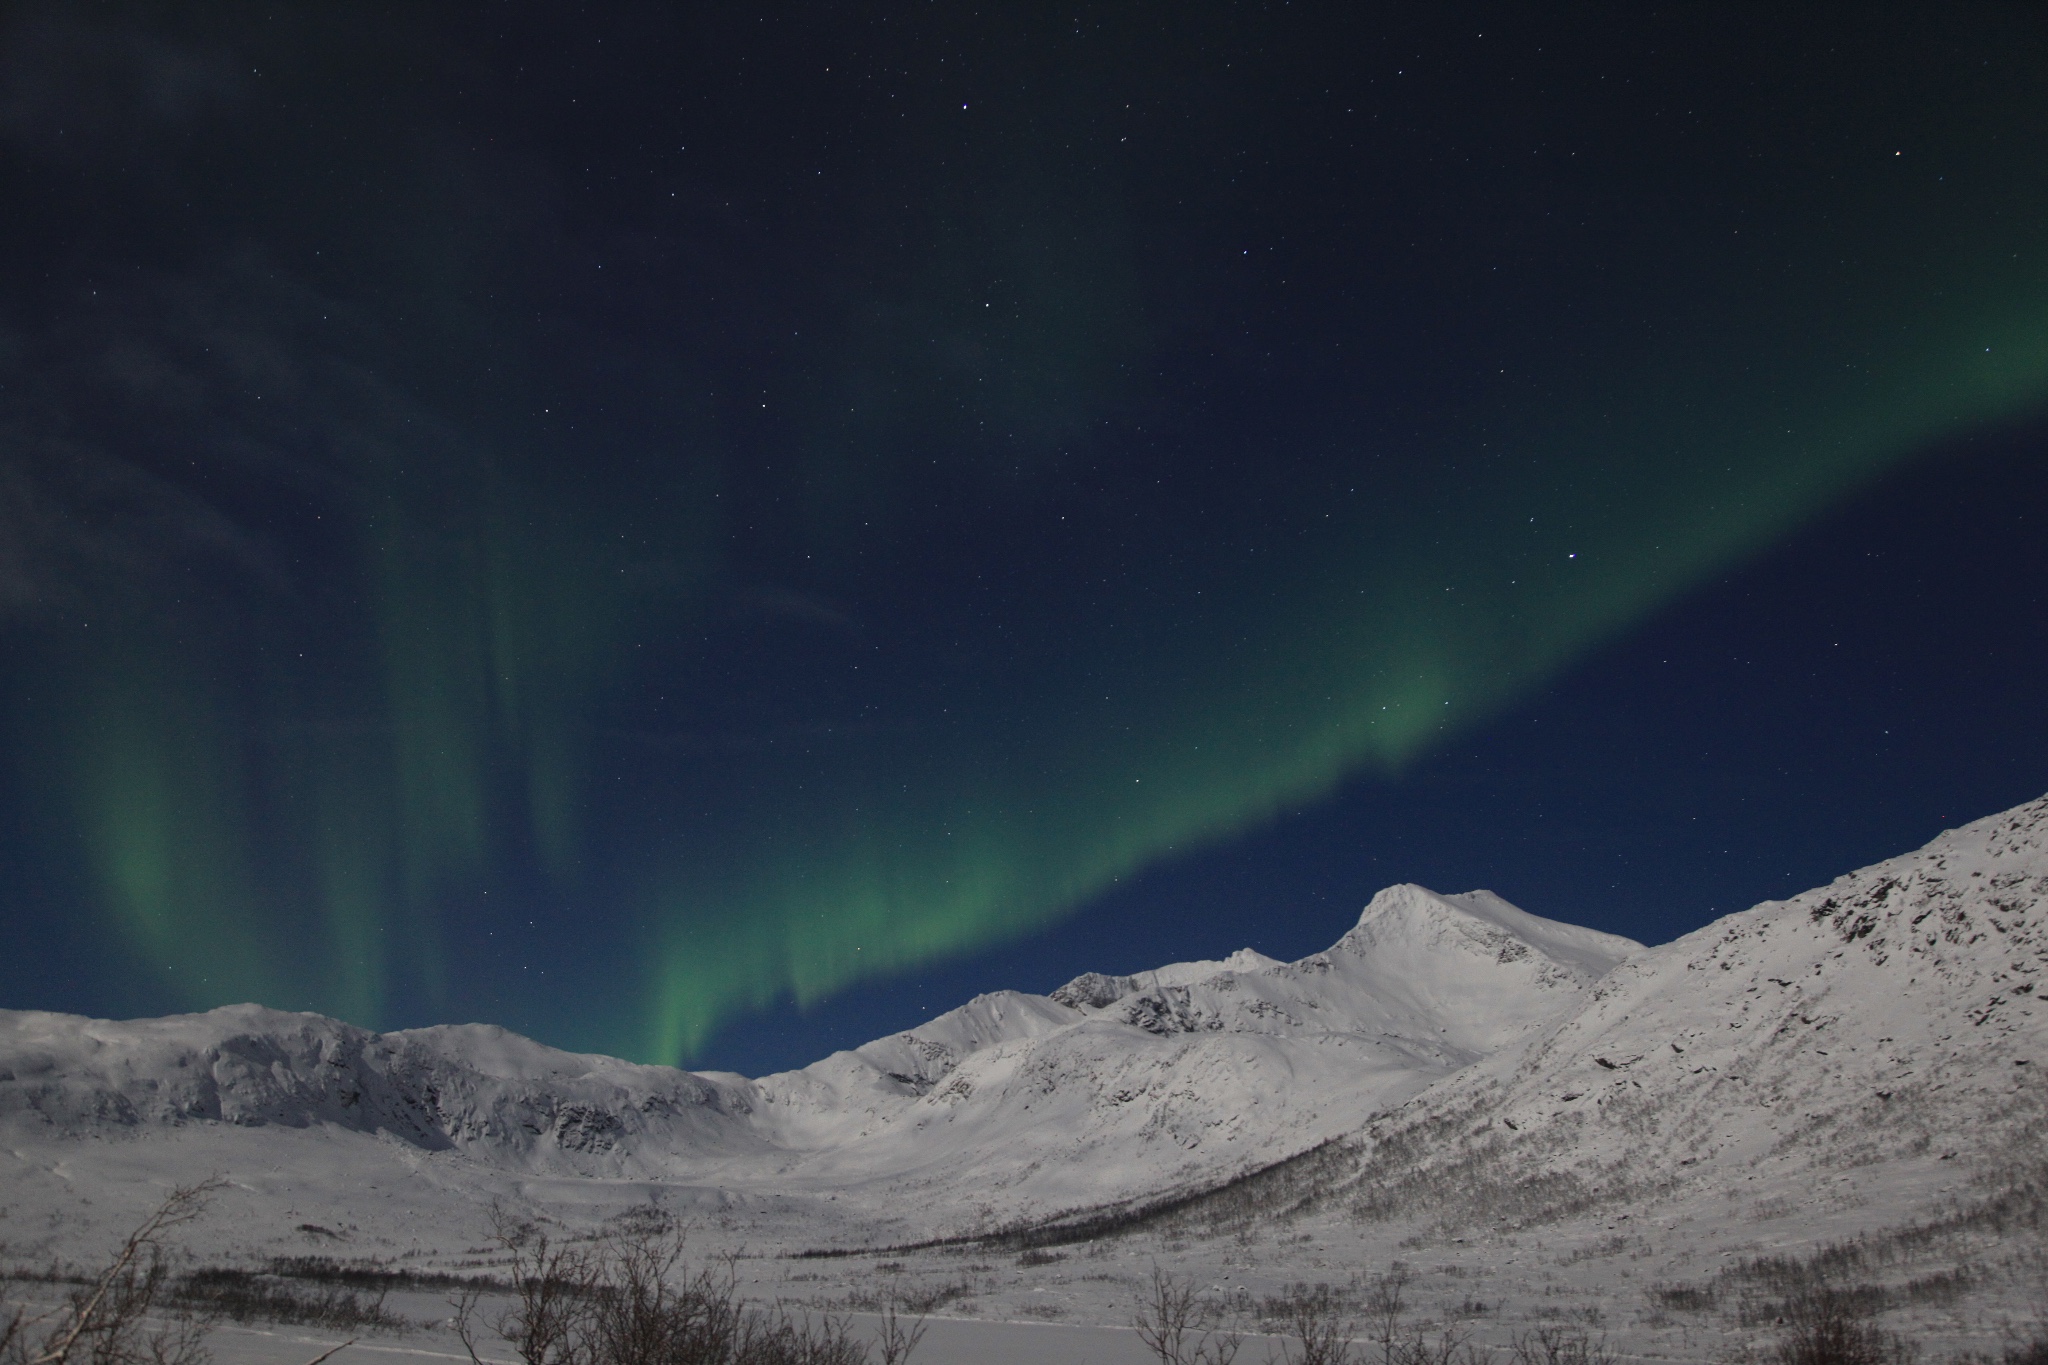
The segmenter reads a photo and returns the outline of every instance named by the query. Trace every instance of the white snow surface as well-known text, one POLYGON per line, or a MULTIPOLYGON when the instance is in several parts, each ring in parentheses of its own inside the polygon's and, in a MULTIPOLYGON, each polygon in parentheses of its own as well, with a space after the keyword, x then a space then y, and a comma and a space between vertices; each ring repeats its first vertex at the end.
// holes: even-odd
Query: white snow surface
POLYGON ((1439 1086, 1393 1122, 1458 1113, 1486 1124, 1508 1151, 1551 1151, 1590 1180, 1619 1179, 1626 1172, 1697 1181, 1696 1166, 1747 1183, 1772 1167, 1798 1171, 1822 1189, 1865 1160, 1900 1154, 1953 1158, 2036 1121, 2048 1017, 2038 993, 2048 961, 2048 797, 1942 835, 1921 850, 1867 867, 1788 900, 1767 902, 1620 961, 1579 1004, 1524 1047, 1500 1050, 1439 1086))
POLYGON ((1097 977, 1089 1002, 1014 992, 989 993, 915 1028, 793 1071, 752 1080, 563 1052, 486 1024, 376 1034, 322 1017, 244 1005, 161 1019, 113 1022, 34 1012, 0 1012, 0 1122, 16 1142, 149 1141, 168 1132, 201 1144, 214 1128, 331 1129, 368 1136, 504 1175, 677 1182, 735 1192, 809 1193, 886 1209, 916 1232, 947 1233, 1228 1176, 1317 1144, 1568 1012, 1598 977, 1641 945, 1527 915, 1486 891, 1451 897, 1401 885, 1376 895, 1354 928, 1327 951, 1287 964, 1246 949, 1220 961, 1180 963, 1126 978, 1097 977))
MULTIPOLYGON (((91 1255, 176 1184, 210 1172, 228 1175, 222 1250, 246 1257, 315 1252, 471 1265, 491 1205, 584 1227, 651 1205, 693 1221, 705 1243, 760 1256, 812 1247, 879 1248, 1063 1217, 1074 1222, 1174 1203, 1175 1213, 1087 1244, 1087 1261, 989 1266, 990 1250, 895 1251, 905 1283, 960 1284, 983 1315, 1126 1323, 1148 1257, 1185 1268, 1216 1293, 1259 1294, 1404 1258, 1442 1279, 1442 1303, 1494 1303, 1482 1326, 1581 1312, 1647 1353, 1706 1360, 1751 1343, 1758 1312, 1729 1266, 1920 1227, 1872 1276, 1956 1273, 1974 1297, 1952 1311, 1952 1341, 1991 1350, 2024 1266, 2047 1263, 2042 1202, 2048 1189, 2048 1023, 2037 993, 2048 955, 2048 797, 1785 901, 1765 902, 1658 948, 1529 915, 1492 894, 1388 887, 1329 950, 1286 964, 1250 952, 1120 977, 1090 972, 1047 996, 1003 991, 801 1070, 749 1080, 562 1052, 482 1024, 376 1035, 329 1019, 246 1006, 122 1023, 0 1011, 0 1237, 14 1256, 91 1255), (1667 1313, 1648 1287, 1692 1283, 1721 1295, 1717 1318, 1667 1313)), ((758 1293, 821 1304, 858 1304, 867 1261, 762 1261, 758 1293)))

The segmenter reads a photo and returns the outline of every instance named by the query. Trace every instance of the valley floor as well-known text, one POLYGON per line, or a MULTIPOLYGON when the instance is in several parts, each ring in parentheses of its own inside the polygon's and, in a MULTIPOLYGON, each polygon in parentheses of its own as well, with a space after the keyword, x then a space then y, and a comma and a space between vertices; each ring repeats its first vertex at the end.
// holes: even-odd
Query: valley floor
MULTIPOLYGON (((930 1316, 921 1365, 1003 1365, 1010 1360, 1082 1360, 1107 1365, 1151 1359, 1129 1325, 1145 1300, 1154 1266, 1192 1282, 1212 1305, 1250 1331, 1271 1323, 1266 1310, 1297 1287, 1327 1286, 1352 1315, 1375 1279, 1398 1267, 1406 1271, 1404 1329, 1439 1337, 1448 1328, 1503 1360, 1515 1334, 1546 1325, 1584 1331, 1620 1357, 1716 1363, 1767 1350, 1779 1339, 1784 1299, 1817 1249, 1849 1247, 1827 1266, 1833 1285, 1882 1289, 1880 1325, 1916 1343, 1929 1363, 1973 1353, 1995 1357, 2048 1326, 2048 1261, 2039 1200, 1996 1229, 1970 1215, 1996 1192, 1956 1161, 1935 1155, 1842 1172, 1825 1183, 1760 1176, 1741 1189, 1696 1192, 1512 1232, 1427 1227, 1413 1219, 1363 1223, 1346 1207, 1234 1227, 1191 1217, 1071 1245, 1030 1248, 996 1242, 852 1253, 863 1218, 805 1202, 705 1207, 700 1193, 635 1184, 574 1206, 545 1201, 558 1236, 647 1226, 650 1209, 672 1208, 698 1262, 730 1257, 744 1297, 808 1313, 863 1313, 891 1299, 930 1316), (829 1242, 839 1254, 804 1256, 829 1242)), ((483 1192, 416 1180, 372 1222, 373 1188, 356 1190, 352 1222, 330 1207, 263 1202, 286 1213, 263 1227, 236 1213, 233 1187, 214 1214, 185 1230, 186 1264, 261 1267, 295 1255, 406 1274, 498 1275, 504 1265, 488 1243, 483 1192)), ((161 1185, 116 1178, 126 1143, 75 1149, 66 1181, 8 1181, 3 1231, 12 1264, 104 1242, 161 1185)), ((447 1292, 394 1292, 386 1305, 413 1326, 403 1333, 371 1332, 351 1352, 361 1364, 466 1359, 449 1329, 447 1292)), ((217 1365, 302 1365, 343 1335, 288 1326, 264 1332, 228 1325, 213 1340, 217 1365)), ((1248 1336, 1241 1360, 1260 1365, 1280 1343, 1248 1336)))

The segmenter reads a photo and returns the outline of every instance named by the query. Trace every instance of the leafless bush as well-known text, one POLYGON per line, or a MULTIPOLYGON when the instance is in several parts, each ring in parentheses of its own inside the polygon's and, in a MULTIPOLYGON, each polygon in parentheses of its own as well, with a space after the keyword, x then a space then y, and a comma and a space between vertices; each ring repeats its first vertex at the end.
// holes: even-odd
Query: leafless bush
POLYGON ((1486 1357, 1476 1348, 1469 1344, 1469 1333, 1453 1327, 1446 1327, 1433 1335, 1419 1329, 1397 1345, 1395 1359, 1402 1365, 1484 1365, 1486 1357))
MULTIPOLYGON (((667 1222, 623 1224, 592 1244, 563 1244, 537 1229, 500 1218, 495 1235, 513 1264, 513 1304, 489 1326, 528 1365, 867 1365, 871 1348, 854 1336, 848 1318, 829 1314, 819 1318, 747 1307, 740 1299, 733 1262, 691 1270, 685 1259, 683 1234, 667 1222)), ((893 1302, 886 1308, 878 1343, 883 1365, 904 1365, 924 1333, 921 1322, 904 1325, 893 1302)), ((454 1300, 455 1329, 474 1365, 484 1365, 478 1353, 480 1288, 471 1288, 454 1300)))
POLYGON ((1606 1346, 1604 1337, 1593 1338, 1582 1328, 1570 1328, 1559 1325, 1545 1325, 1516 1335, 1511 1341, 1510 1352, 1514 1365, 1614 1365, 1615 1356, 1606 1346))
POLYGON ((376 1261, 346 1261, 324 1256, 271 1257, 261 1273, 270 1278, 333 1285, 381 1295, 393 1291, 463 1291, 474 1287, 508 1291, 510 1283, 487 1277, 396 1267, 376 1261))
MULTIPOLYGON (((313 1295, 257 1286, 252 1272, 211 1269, 176 1278, 170 1272, 168 1235, 204 1214, 226 1181, 212 1179, 177 1188, 125 1239, 102 1272, 81 1281, 55 1267, 38 1278, 51 1284, 69 1280, 77 1285, 60 1307, 33 1316, 20 1307, 0 1306, 0 1365, 210 1365, 205 1335, 222 1317, 313 1323, 333 1327, 400 1325, 400 1320, 382 1312, 382 1294, 367 1307, 352 1293, 334 1291, 313 1295)), ((354 1342, 353 1337, 314 1358, 308 1365, 319 1365, 354 1342)))
POLYGON ((892 1302, 884 1308, 876 1342, 877 1351, 881 1358, 880 1365, 904 1365, 923 1338, 926 1326, 921 1316, 906 1326, 900 1318, 897 1305, 892 1302))
POLYGON ((1660 1308, 1675 1311, 1694 1313, 1711 1312, 1718 1306, 1718 1296, 1713 1286, 1659 1285, 1649 1291, 1653 1303, 1660 1308))
POLYGON ((1279 1319, 1285 1334, 1279 1359, 1286 1365, 1351 1365, 1356 1324, 1345 1316, 1341 1299, 1326 1283, 1311 1290, 1301 1285, 1276 1304, 1269 1305, 1269 1314, 1279 1319))
POLYGON ((1163 1365, 1231 1365, 1241 1345, 1241 1333, 1221 1320, 1221 1311, 1196 1291, 1193 1281, 1168 1274, 1155 1264, 1152 1269, 1149 1293, 1133 1321, 1141 1340, 1163 1365))
MULTIPOLYGON (((1469 1344, 1470 1332, 1448 1323, 1433 1334, 1419 1326, 1411 1328, 1403 1323, 1409 1307, 1405 1294, 1414 1277, 1406 1264, 1396 1260, 1383 1272, 1361 1282, 1365 1338, 1371 1348, 1361 1356, 1351 1355, 1347 1341, 1344 1352, 1329 1358, 1338 1365, 1351 1360, 1367 1365, 1376 1351, 1379 1365, 1483 1365, 1485 1356, 1469 1344)), ((1346 1332, 1357 1330, 1354 1324, 1345 1323, 1346 1332)), ((1482 1303, 1479 1312, 1490 1311, 1482 1303)))
POLYGON ((1852 1320, 1868 1319, 1890 1307, 1895 1296, 1885 1286, 1869 1283, 1835 1286, 1822 1281, 1808 1286, 1794 1288, 1781 1299, 1769 1300, 1746 1296, 1737 1303, 1736 1316, 1739 1326, 1750 1327, 1803 1322, 1814 1315, 1816 1304, 1827 1304, 1830 1311, 1852 1320))
MULTIPOLYGON (((561 1245, 539 1230, 494 1217, 495 1239, 509 1256, 515 1303, 491 1325, 526 1365, 587 1365, 587 1345, 600 1269, 595 1252, 589 1247, 561 1245)), ((475 1314, 483 1289, 471 1286, 451 1301, 456 1332, 474 1362, 477 1358, 475 1314)))
POLYGON ((1910 1365, 1917 1352, 1898 1334, 1882 1332, 1866 1320, 1864 1305, 1851 1295, 1822 1287, 1797 1294, 1786 1303, 1787 1331, 1770 1357, 1779 1365, 1910 1365))
POLYGON ((740 1318, 730 1354, 679 1358, 736 1365, 867 1365, 868 1347, 853 1336, 847 1319, 829 1315, 815 1322, 807 1315, 747 1313, 740 1318))
POLYGON ((975 1288, 972 1281, 962 1278, 930 1286, 907 1287, 889 1297, 884 1304, 885 1310, 889 1303, 922 1317, 948 1304, 971 1296, 975 1288))
POLYGON ((1398 1365, 1403 1339, 1402 1320, 1407 1308, 1405 1291, 1412 1278, 1408 1266, 1396 1260, 1386 1271, 1372 1278, 1365 1286, 1364 1309, 1371 1341, 1379 1348, 1381 1365, 1398 1365))
POLYGON ((1899 1288, 1899 1294, 1908 1304, 1948 1307, 1965 1297, 1974 1286, 1975 1277, 1967 1266, 1959 1266, 1949 1270, 1935 1272, 1909 1280, 1899 1288))
POLYGON ((1305 1152, 1229 1178, 1216 1185, 1139 1203, 1129 1202, 1071 1210, 1040 1222, 1006 1228, 992 1235, 967 1239, 997 1249, 1097 1243, 1090 1255, 1108 1255, 1108 1240, 1146 1229, 1165 1236, 1214 1235, 1269 1219, 1283 1222, 1320 1205, 1330 1189, 1347 1183, 1357 1168, 1358 1145, 1346 1139, 1331 1139, 1305 1152))
POLYGON ((201 1216, 223 1182, 212 1180, 174 1190, 159 1208, 128 1236, 101 1274, 71 1292, 61 1307, 34 1316, 18 1306, 0 1310, 0 1365, 205 1365, 209 1358, 203 1339, 211 1318, 191 1310, 164 1312, 162 1302, 170 1286, 166 1239, 171 1232, 201 1216))
POLYGON ((255 1321, 315 1326, 344 1331, 365 1329, 402 1330, 408 1324, 384 1308, 385 1290, 366 1298, 353 1290, 330 1285, 313 1290, 257 1272, 235 1268, 209 1267, 178 1278, 168 1298, 173 1305, 214 1319, 225 1318, 242 1324, 255 1321))

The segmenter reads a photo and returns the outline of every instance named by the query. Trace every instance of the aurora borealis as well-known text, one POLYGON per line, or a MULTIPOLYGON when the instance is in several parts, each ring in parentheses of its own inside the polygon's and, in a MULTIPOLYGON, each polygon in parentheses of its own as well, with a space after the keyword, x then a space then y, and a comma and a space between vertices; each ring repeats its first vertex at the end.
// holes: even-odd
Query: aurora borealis
POLYGON ((999 947, 1081 915, 1117 888, 1371 781, 1389 786, 1868 488, 1981 434, 2029 428, 2048 404, 2048 24, 2029 6, 1680 13, 1412 6, 1364 17, 1253 5, 1046 7, 366 5, 304 11, 22 4, 6 9, 0 55, 0 224, 0 828, 14 1005, 133 1013, 254 999, 384 1027, 483 1016, 560 1045, 703 1063, 717 1032, 756 1011, 999 947))

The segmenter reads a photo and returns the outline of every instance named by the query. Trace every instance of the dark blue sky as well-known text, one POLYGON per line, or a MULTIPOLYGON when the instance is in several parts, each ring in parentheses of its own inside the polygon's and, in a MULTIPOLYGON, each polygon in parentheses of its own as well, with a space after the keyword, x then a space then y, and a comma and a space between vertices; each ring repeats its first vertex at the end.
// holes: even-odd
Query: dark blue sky
POLYGON ((788 1008, 735 1021, 706 1048, 707 1064, 754 1074, 801 1064, 822 1045, 850 1046, 991 989, 1049 990, 1085 970, 1130 972, 1184 958, 1219 957, 1245 945, 1287 960, 1328 947, 1380 886, 1410 880, 1447 892, 1487 887, 1535 913, 1659 944, 1754 903, 1804 890, 2048 790, 2048 724, 2042 723, 2048 642, 2048 428, 2034 423, 1992 431, 1937 449, 1603 648, 1520 707, 1419 761, 1399 779, 1351 782, 1329 801, 1288 813, 1245 837, 1153 871, 1093 902, 1070 921, 1015 946, 853 990, 808 1012, 788 1008))
POLYGON ((2042 415, 2048 408, 2048 19, 2037 6, 1624 6, 1153 4, 1046 6, 420 3, 286 9, 229 1, 198 8, 20 3, 1 12, 0 348, 0 1003, 126 1016, 255 999, 385 1027, 485 1018, 564 1046, 762 1071, 890 1030, 981 990, 1252 946, 1287 957, 1326 945, 1379 885, 1488 886, 1531 910, 1657 941, 1768 894, 1792 891, 2048 788, 2039 733, 2042 415))

